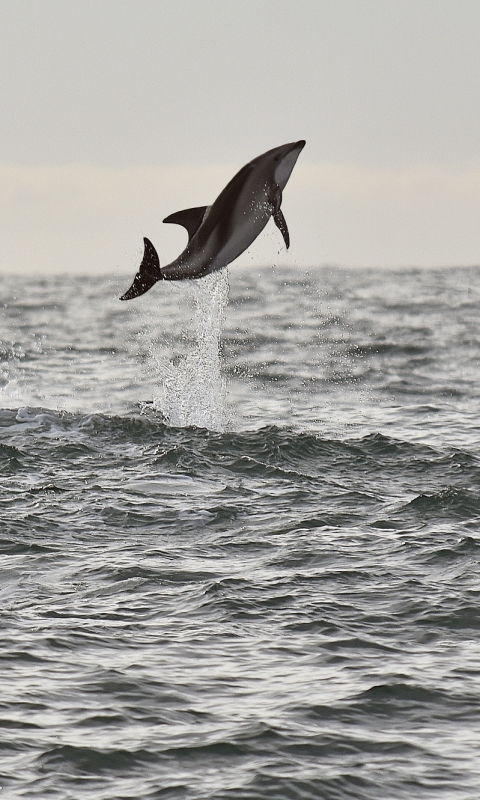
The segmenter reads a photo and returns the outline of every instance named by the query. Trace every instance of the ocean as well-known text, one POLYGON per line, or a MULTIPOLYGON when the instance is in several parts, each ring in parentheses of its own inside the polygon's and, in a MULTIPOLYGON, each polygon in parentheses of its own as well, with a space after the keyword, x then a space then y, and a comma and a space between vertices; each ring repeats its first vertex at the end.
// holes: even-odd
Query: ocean
POLYGON ((158 284, 144 297, 123 304, 118 300, 132 276, 1 276, 0 362, 0 799, 111 800, 474 800, 480 797, 480 396, 480 268, 414 270, 259 267, 234 267, 198 281, 158 284))

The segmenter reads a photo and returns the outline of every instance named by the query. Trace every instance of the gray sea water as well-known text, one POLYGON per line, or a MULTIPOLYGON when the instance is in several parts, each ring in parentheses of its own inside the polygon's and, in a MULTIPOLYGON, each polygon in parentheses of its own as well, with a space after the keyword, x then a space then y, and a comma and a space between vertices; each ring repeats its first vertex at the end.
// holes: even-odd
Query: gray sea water
POLYGON ((479 389, 480 269, 404 271, 231 267, 230 272, 179 284, 160 284, 138 301, 118 302, 131 277, 0 277, 0 620, 0 798, 54 798, 60 800, 424 800, 476 800, 480 795, 480 393, 479 389))

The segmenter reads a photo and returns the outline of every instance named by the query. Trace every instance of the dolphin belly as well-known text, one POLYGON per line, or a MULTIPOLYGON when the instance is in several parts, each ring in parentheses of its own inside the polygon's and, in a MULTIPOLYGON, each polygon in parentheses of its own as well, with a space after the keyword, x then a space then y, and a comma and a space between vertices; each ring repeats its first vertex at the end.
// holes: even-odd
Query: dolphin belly
POLYGON ((268 223, 272 211, 263 200, 256 208, 250 209, 240 208, 232 221, 229 236, 220 243, 217 251, 212 260, 209 270, 211 272, 221 269, 229 264, 241 255, 252 244, 268 223))

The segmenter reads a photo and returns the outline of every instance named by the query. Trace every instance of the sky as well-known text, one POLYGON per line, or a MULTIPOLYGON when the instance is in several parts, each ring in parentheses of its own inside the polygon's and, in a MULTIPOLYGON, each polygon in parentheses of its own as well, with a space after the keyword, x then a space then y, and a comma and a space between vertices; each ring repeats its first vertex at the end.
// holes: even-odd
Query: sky
POLYGON ((283 209, 291 234, 288 254, 272 222, 240 261, 246 264, 276 264, 404 267, 480 264, 480 0, 144 0, 0 0, 0 273, 133 273, 141 256, 143 235, 153 239, 163 265, 177 256, 187 242, 181 227, 161 224, 165 216, 184 207, 210 204, 242 164, 274 146, 303 138, 307 142, 284 193, 283 209))

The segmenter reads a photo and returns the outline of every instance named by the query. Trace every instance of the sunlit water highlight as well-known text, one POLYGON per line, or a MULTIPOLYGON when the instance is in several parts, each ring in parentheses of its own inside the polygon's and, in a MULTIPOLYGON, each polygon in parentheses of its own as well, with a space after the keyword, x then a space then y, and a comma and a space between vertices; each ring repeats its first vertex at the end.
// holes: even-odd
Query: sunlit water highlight
POLYGON ((137 302, 118 303, 123 283, 109 278, 0 278, 3 306, 0 327, 0 591, 2 635, 0 671, 0 798, 195 800, 477 800, 480 781, 480 423, 478 380, 480 270, 425 271, 243 270, 231 268, 229 304, 227 275, 190 285, 159 285, 137 302))

